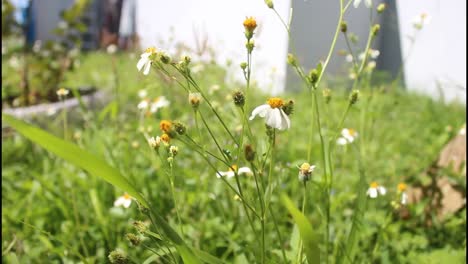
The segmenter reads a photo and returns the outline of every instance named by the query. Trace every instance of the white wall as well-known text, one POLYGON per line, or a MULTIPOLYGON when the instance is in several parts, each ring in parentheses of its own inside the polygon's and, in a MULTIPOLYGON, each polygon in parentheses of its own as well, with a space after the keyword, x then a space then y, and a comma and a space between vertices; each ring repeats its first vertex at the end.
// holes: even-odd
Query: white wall
POLYGON ((399 24, 401 32, 402 52, 404 57, 408 55, 410 44, 409 39, 405 36, 412 35, 414 30, 411 21, 417 15, 423 12, 429 13, 432 17, 430 24, 426 25, 418 34, 413 50, 407 60, 405 71, 405 80, 408 88, 424 92, 436 97, 440 96, 437 87, 437 82, 441 83, 444 98, 448 100, 457 100, 466 103, 466 0, 399 0, 397 3, 397 10, 399 14, 399 24))
MULTIPOLYGON (((185 0, 164 1, 160 0, 138 0, 137 5, 137 32, 140 37, 140 42, 143 49, 149 46, 158 46, 158 39, 166 40, 173 35, 176 41, 182 41, 191 47, 195 47, 194 29, 208 36, 209 45, 217 51, 217 62, 223 64, 230 58, 233 63, 231 73, 237 80, 243 80, 242 71, 238 65, 246 59, 244 28, 242 24, 246 16, 255 16, 258 26, 254 38, 256 45, 253 54, 253 70, 252 79, 257 81, 263 90, 270 90, 274 93, 284 90, 287 50, 287 34, 282 25, 273 12, 265 5, 263 0, 201 0, 197 1, 185 0), (170 33, 170 27, 174 27, 174 34, 170 33), (272 71, 277 71, 273 76, 272 71)), ((289 1, 275 1, 275 8, 287 21, 289 13, 289 1)), ((159 47, 170 51, 173 47, 163 47, 159 47)))

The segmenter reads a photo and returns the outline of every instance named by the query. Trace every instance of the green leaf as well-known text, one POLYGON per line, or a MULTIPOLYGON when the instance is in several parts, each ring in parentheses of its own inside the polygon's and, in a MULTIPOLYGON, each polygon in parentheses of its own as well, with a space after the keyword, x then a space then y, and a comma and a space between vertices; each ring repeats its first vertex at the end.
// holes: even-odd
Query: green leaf
POLYGON ((177 250, 183 259, 185 263, 201 263, 198 259, 179 236, 162 217, 151 208, 149 204, 142 195, 126 178, 121 175, 119 171, 109 165, 102 159, 80 148, 76 145, 55 136, 43 130, 30 125, 9 115, 2 114, 2 119, 20 133, 32 141, 49 151, 71 163, 87 171, 92 175, 102 178, 111 184, 125 191, 137 200, 143 205, 151 210, 152 215, 155 219, 155 221, 162 229, 167 237, 174 243, 177 250))
POLYGON ((304 251, 306 255, 309 264, 320 264, 320 250, 318 244, 318 236, 314 231, 310 223, 304 215, 294 206, 293 202, 289 199, 287 195, 281 194, 281 199, 284 205, 292 216, 294 221, 298 225, 299 231, 303 244, 304 251))
POLYGON ((192 247, 191 249, 192 249, 196 256, 204 262, 210 264, 220 264, 225 262, 222 260, 205 252, 192 247))

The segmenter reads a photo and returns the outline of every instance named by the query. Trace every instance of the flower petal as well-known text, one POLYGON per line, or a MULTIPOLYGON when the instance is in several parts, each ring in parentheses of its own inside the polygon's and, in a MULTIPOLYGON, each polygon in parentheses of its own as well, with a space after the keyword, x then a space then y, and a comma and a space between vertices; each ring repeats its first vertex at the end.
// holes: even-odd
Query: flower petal
POLYGON ((289 129, 290 127, 290 120, 289 118, 283 110, 281 109, 280 111, 282 119, 281 122, 282 120, 282 125, 283 129, 289 129))
POLYGON ((367 195, 371 198, 375 198, 379 195, 378 194, 377 188, 369 188, 367 192, 367 195))
POLYGON ((252 175, 253 174, 252 170, 248 167, 242 167, 238 169, 238 173, 239 175, 244 174, 252 175))
POLYGON ((270 105, 266 104, 265 104, 257 107, 253 110, 249 119, 249 120, 253 120, 258 114, 261 117, 265 117, 268 111, 269 110, 271 109, 270 105))
POLYGON ((144 75, 148 75, 151 67, 151 61, 148 61, 145 66, 143 73, 144 75))
POLYGON ((121 206, 124 204, 125 200, 125 198, 123 197, 119 197, 114 203, 115 208, 116 207, 121 206))
POLYGON ((346 145, 348 142, 345 138, 341 137, 337 139, 337 144, 342 145, 346 145))
POLYGON ((379 193, 382 195, 385 195, 386 193, 386 188, 382 186, 378 186, 377 188, 379 193))
POLYGON ((124 199, 123 203, 122 204, 124 208, 129 208, 132 202, 132 200, 130 199, 124 199))
POLYGON ((353 6, 355 7, 353 8, 357 8, 359 5, 361 1, 362 0, 354 0, 353 6))
POLYGON ((139 72, 140 70, 141 72, 142 67, 148 62, 148 59, 146 58, 141 58, 138 62, 136 66, 139 72))

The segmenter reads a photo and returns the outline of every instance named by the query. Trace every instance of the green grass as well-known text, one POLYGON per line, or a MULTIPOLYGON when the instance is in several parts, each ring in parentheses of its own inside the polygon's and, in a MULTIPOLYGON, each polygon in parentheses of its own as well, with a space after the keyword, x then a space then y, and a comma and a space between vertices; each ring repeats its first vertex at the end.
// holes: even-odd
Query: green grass
MULTIPOLYGON (((351 111, 343 126, 356 129, 360 135, 355 144, 337 147, 334 160, 335 174, 331 207, 331 238, 333 246, 328 254, 337 255, 350 229, 359 178, 358 157, 353 147, 360 149, 362 166, 368 182, 376 181, 388 188, 389 194, 381 199, 367 200, 367 208, 357 229, 355 252, 357 263, 421 263, 428 259, 440 264, 450 254, 455 261, 463 260, 466 218, 463 211, 428 229, 422 223, 420 205, 409 205, 412 216, 408 221, 393 217, 385 231, 379 229, 391 210, 389 203, 398 183, 403 181, 410 185, 417 182, 420 174, 436 159, 440 150, 451 139, 466 120, 465 106, 454 103, 443 103, 425 96, 400 90, 388 91, 386 84, 377 84, 371 88, 361 89, 361 98, 351 111), (378 238, 380 247, 371 261, 371 253, 378 238)), ((183 238, 186 243, 230 263, 251 263, 260 253, 256 235, 251 231, 241 203, 233 198, 235 194, 221 181, 199 155, 176 139, 171 142, 180 148, 174 164, 175 197, 182 222, 180 227, 171 192, 171 186, 161 161, 155 158, 139 130, 138 89, 146 89, 151 97, 165 95, 171 102, 171 106, 144 120, 144 127, 151 127, 153 136, 160 135, 159 121, 163 119, 178 120, 187 126, 187 133, 213 153, 218 153, 205 128, 198 134, 193 113, 185 92, 173 82, 155 74, 145 77, 135 67, 139 55, 117 54, 119 107, 116 115, 101 113, 102 109, 75 110, 82 118, 69 125, 73 143, 104 160, 126 177, 183 238)), ((48 152, 19 134, 3 139, 2 151, 2 260, 13 264, 15 258, 21 263, 106 263, 110 251, 121 247, 137 264, 156 256, 147 246, 164 256, 154 263, 166 263, 172 258, 166 243, 148 235, 142 245, 134 247, 125 238, 125 233, 137 233, 131 224, 136 220, 148 220, 134 202, 129 209, 114 208, 113 203, 122 191, 48 152)), ((291 117, 292 129, 277 134, 277 153, 274 165, 274 189, 271 201, 283 240, 279 241, 274 225, 268 221, 266 228, 267 263, 282 262, 281 245, 285 246, 287 256, 296 257, 297 237, 293 232, 293 221, 280 200, 280 193, 286 193, 298 207, 302 199, 302 185, 298 180, 296 166, 306 161, 310 124, 315 121, 311 113, 309 92, 284 94, 295 102, 295 110, 291 117)), ((229 95, 243 84, 223 83, 225 71, 215 64, 205 64, 205 70, 194 75, 233 134, 239 135, 237 128, 243 123, 229 95), (219 90, 207 92, 215 84, 220 86, 219 90)), ((88 53, 83 56, 79 70, 67 75, 64 86, 93 85, 109 92, 109 102, 114 102, 115 89, 110 56, 102 53, 88 53)), ((329 105, 319 96, 325 135, 330 136, 335 130, 348 102, 348 92, 332 85, 333 97, 329 105)), ((323 231, 324 222, 319 209, 324 198, 318 185, 309 184, 305 215, 314 230, 323 231)), ((223 148, 235 155, 238 150, 225 134, 203 101, 201 108, 223 148)), ((256 139, 253 143, 259 156, 266 152, 268 147, 263 119, 250 121, 256 139)), ((313 133, 310 163, 318 165, 313 177, 313 182, 320 182, 323 173, 318 133, 313 133)), ((63 135, 60 115, 46 119, 44 128, 59 137, 63 135)), ((253 177, 242 177, 240 182, 250 202, 257 201, 253 177)), ((251 93, 250 109, 265 102, 268 96, 258 91, 251 93)), ((219 170, 228 170, 224 164, 213 162, 219 170)), ((320 232, 320 250, 324 253, 323 236, 320 232)), ((260 222, 255 222, 255 228, 260 231, 260 222)), ((249 165, 245 160, 239 167, 249 165)), ((35 119, 33 123, 45 122, 35 119)))

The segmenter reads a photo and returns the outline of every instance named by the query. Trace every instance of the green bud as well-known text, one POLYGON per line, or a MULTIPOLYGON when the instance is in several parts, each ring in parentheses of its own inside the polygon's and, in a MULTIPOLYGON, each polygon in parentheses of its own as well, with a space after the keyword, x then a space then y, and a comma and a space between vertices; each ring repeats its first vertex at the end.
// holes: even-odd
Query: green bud
POLYGON ((297 59, 293 54, 289 53, 287 56, 287 60, 288 64, 292 65, 293 66, 297 66, 297 59))
POLYGON ((165 64, 169 64, 171 61, 171 57, 168 55, 164 53, 161 53, 160 56, 161 63, 162 62, 165 64))
POLYGON ((311 84, 315 84, 317 81, 319 76, 318 75, 318 71, 316 69, 312 69, 309 73, 309 76, 308 77, 311 84))
POLYGON ((327 88, 323 90, 322 93, 323 96, 325 100, 325 102, 327 105, 330 101, 332 96, 331 95, 331 90, 327 88))
POLYGON ((173 122, 174 130, 180 135, 184 135, 186 132, 186 126, 180 122, 175 121, 177 122, 173 122))
POLYGON ((247 50, 250 54, 255 46, 254 41, 251 39, 249 39, 246 43, 246 45, 245 45, 247 49, 247 50))
POLYGON ((126 239, 130 241, 130 243, 134 246, 138 246, 140 244, 141 240, 137 235, 131 233, 127 233, 126 235, 126 239))
POLYGON ((191 57, 187 55, 186 55, 182 57, 182 61, 186 64, 188 64, 186 65, 190 64, 191 60, 191 57))
POLYGON ((118 249, 113 251, 107 256, 111 264, 125 264, 130 263, 130 262, 126 254, 122 250, 118 249))
POLYGON ((246 69, 248 65, 247 62, 241 62, 240 65, 241 69, 245 70, 246 69))
POLYGON ((350 95, 349 99, 349 103, 352 105, 354 104, 358 101, 360 92, 358 91, 360 90, 353 90, 350 95))
POLYGON ((289 116, 290 115, 293 113, 294 109, 294 101, 290 100, 285 104, 283 105, 282 109, 285 113, 285 114, 289 116))
POLYGON ((254 161, 256 152, 253 149, 252 145, 248 144, 249 145, 246 145, 244 149, 245 159, 250 162, 252 162, 254 161))
POLYGON ((375 36, 377 35, 380 30, 380 26, 379 24, 375 24, 374 26, 373 24, 372 31, 372 35, 375 36))
POLYGON ((238 91, 233 94, 233 100, 235 105, 239 107, 243 107, 245 103, 245 98, 244 94, 240 91, 238 91))
POLYGON ((347 23, 346 21, 342 21, 340 25, 340 28, 341 32, 346 33, 347 31, 347 23))
POLYGON ((377 11, 379 14, 383 12, 386 8, 386 4, 384 3, 382 3, 377 6, 377 11))
POLYGON ((141 221, 136 221, 132 223, 135 228, 139 233, 144 234, 148 229, 148 225, 145 223, 141 221))
POLYGON ((273 9, 274 8, 273 1, 271 0, 265 0, 266 5, 270 8, 273 9))

